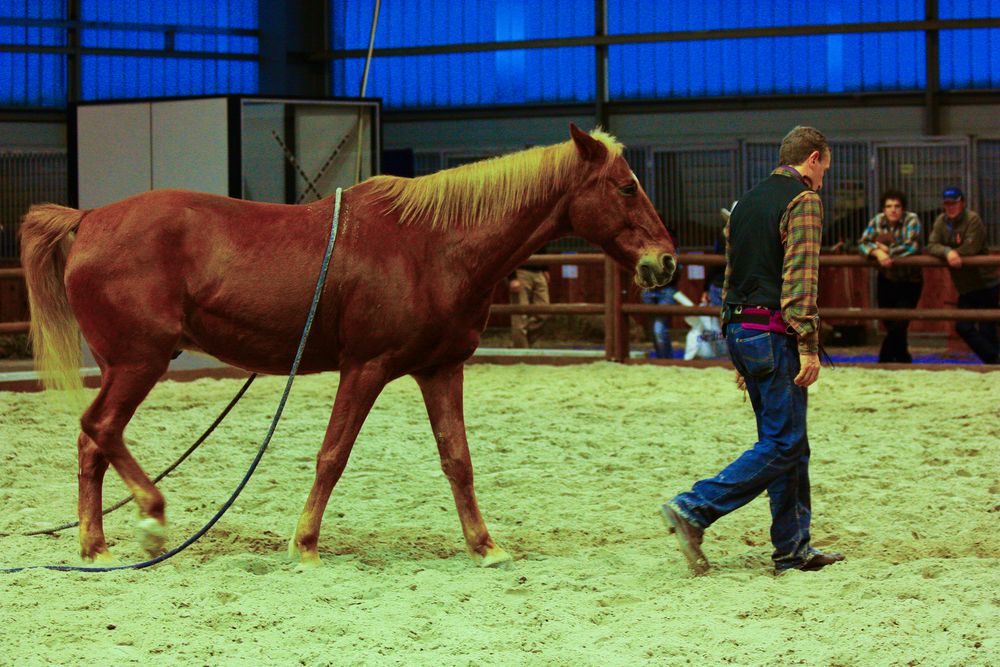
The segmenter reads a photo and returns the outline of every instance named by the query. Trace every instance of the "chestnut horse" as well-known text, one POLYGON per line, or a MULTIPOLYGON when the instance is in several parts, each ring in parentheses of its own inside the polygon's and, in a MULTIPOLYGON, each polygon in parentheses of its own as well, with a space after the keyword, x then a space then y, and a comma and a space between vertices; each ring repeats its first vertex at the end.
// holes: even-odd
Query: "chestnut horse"
MULTIPOLYGON (((330 269, 300 369, 304 374, 340 369, 340 380, 330 420, 317 458, 315 479, 288 550, 304 564, 319 563, 317 544, 324 510, 370 408, 387 382, 409 373, 422 391, 445 475, 450 483, 469 552, 480 565, 493 565, 511 559, 491 538, 477 505, 463 415, 463 364, 476 349, 488 317, 494 286, 547 240, 573 233, 595 244, 632 272, 642 288, 666 284, 675 268, 675 250, 652 205, 622 155, 622 144, 599 130, 587 134, 570 125, 571 140, 415 178, 375 177, 344 191, 339 228, 330 269)), ((103 477, 110 463, 138 502, 140 540, 151 554, 163 549, 166 502, 123 443, 123 432, 132 415, 165 371, 175 349, 195 350, 251 372, 288 374, 311 300, 333 215, 333 197, 298 206, 258 203, 184 191, 154 191, 86 212, 53 205, 33 206, 22 224, 22 261, 29 290, 36 364, 48 387, 79 388, 79 330, 101 368, 101 389, 82 415, 78 441, 80 545, 84 561, 113 562, 104 536, 101 513, 103 477)))

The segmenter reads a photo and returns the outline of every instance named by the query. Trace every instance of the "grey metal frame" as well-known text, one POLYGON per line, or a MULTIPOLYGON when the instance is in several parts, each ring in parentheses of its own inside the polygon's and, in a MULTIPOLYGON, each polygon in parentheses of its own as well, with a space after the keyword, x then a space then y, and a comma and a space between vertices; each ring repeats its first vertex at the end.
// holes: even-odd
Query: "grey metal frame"
MULTIPOLYGON (((878 212, 880 193, 888 187, 902 188, 910 200, 910 209, 921 215, 926 235, 939 207, 940 190, 947 184, 958 184, 964 188, 971 207, 982 212, 990 234, 990 245, 1000 245, 1000 138, 930 137, 880 141, 850 140, 831 142, 835 158, 821 194, 825 209, 824 246, 828 249, 840 244, 847 250, 854 249, 870 218, 878 212), (885 161, 900 155, 900 150, 922 158, 910 161, 923 177, 918 182, 889 178, 883 167, 885 161), (942 166, 942 151, 959 151, 957 169, 942 166), (995 165, 991 173, 988 165, 995 165)), ((777 164, 779 142, 749 140, 724 143, 628 146, 625 150, 626 157, 657 209, 664 212, 667 224, 675 228, 685 250, 711 250, 714 240, 710 232, 721 222, 718 212, 768 174, 777 164), (723 179, 730 183, 729 187, 716 188, 717 201, 710 205, 694 203, 692 214, 685 217, 679 210, 693 205, 685 203, 692 188, 711 190, 703 178, 682 178, 683 187, 672 193, 668 175, 660 162, 667 156, 685 157, 698 153, 709 154, 730 151, 734 157, 731 168, 723 179)), ((417 151, 413 158, 423 166, 415 170, 416 176, 518 149, 516 147, 469 148, 434 151, 417 151)), ((566 242, 574 249, 586 249, 585 242, 566 242)), ((682 170, 698 169, 697 165, 679 165, 682 170)))
POLYGON ((972 186, 978 197, 969 199, 985 221, 991 247, 1000 246, 1000 137, 976 137, 972 143, 972 186))
POLYGON ((0 263, 15 262, 19 260, 19 231, 21 219, 32 204, 45 202, 68 204, 67 176, 67 154, 64 149, 0 150, 0 263))

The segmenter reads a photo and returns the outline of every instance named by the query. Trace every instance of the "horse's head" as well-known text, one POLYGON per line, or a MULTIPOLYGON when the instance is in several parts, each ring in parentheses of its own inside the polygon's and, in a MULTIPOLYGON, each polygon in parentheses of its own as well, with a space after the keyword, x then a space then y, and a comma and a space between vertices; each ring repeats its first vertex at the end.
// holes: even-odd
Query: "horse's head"
POLYGON ((599 246, 611 257, 626 268, 635 271, 635 281, 640 287, 649 288, 666 284, 671 278, 676 266, 674 246, 661 219, 626 161, 620 154, 612 156, 607 145, 570 124, 570 131, 581 160, 590 167, 586 177, 575 190, 569 204, 568 217, 574 233, 599 246))

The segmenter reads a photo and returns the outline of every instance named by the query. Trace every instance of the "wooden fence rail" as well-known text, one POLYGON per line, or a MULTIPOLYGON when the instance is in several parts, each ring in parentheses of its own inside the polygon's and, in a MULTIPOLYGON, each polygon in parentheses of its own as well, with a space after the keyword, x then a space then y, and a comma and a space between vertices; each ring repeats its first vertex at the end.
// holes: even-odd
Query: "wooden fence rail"
MULTIPOLYGON (((620 361, 628 358, 628 315, 718 315, 718 308, 713 306, 685 306, 623 303, 625 281, 623 272, 605 255, 598 253, 533 255, 528 261, 532 264, 555 265, 588 265, 603 264, 605 268, 604 303, 562 303, 543 305, 493 304, 491 313, 511 314, 604 315, 606 359, 620 361)), ((1000 309, 891 309, 869 308, 821 308, 820 317, 828 319, 877 320, 905 319, 910 320, 1000 321, 1000 309)), ((875 261, 856 255, 821 255, 820 266, 879 268, 875 261)), ((688 253, 679 255, 679 264, 688 265, 719 266, 725 264, 725 257, 720 255, 688 253)), ((946 262, 927 255, 919 255, 894 260, 894 264, 901 266, 934 267, 947 267, 946 262)), ((964 266, 1000 266, 1000 255, 982 255, 963 258, 964 266)), ((29 322, 0 322, 0 334, 18 334, 29 332, 29 322)), ((0 279, 23 278, 23 268, 1 268, 0 279)))

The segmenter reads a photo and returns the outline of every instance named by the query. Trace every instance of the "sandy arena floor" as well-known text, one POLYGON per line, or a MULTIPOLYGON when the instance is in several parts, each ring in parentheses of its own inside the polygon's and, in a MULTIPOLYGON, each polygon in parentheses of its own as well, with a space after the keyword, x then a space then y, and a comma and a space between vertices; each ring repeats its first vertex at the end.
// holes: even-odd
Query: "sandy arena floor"
MULTIPOLYGON (((770 574, 767 499, 761 498, 711 527, 705 544, 715 569, 705 578, 692 578, 659 518, 659 503, 736 457, 756 436, 752 413, 725 370, 598 364, 578 366, 470 366, 467 371, 466 410, 480 503, 494 538, 517 558, 508 569, 478 570, 466 555, 456 514, 415 383, 406 378, 390 385, 374 407, 327 511, 320 544, 324 567, 304 572, 284 558, 285 547, 311 483, 313 464, 336 387, 336 375, 300 378, 268 454, 238 502, 211 532, 181 555, 148 570, 94 575, 36 570, 0 575, 0 664, 22 665, 638 665, 996 666, 1000 657, 1000 373, 826 369, 811 399, 814 545, 846 552, 849 560, 820 573, 770 574)), ((76 563, 76 531, 53 538, 16 535, 76 518, 76 416, 61 413, 44 394, 0 393, 0 567, 76 563)), ((263 436, 283 385, 283 378, 261 378, 213 438, 160 486, 167 496, 172 545, 181 542, 213 514, 242 476, 263 436)), ((159 384, 126 432, 134 454, 151 475, 168 465, 207 425, 241 385, 236 379, 159 384)), ((105 519, 111 548, 124 563, 143 559, 132 536, 133 510, 128 506, 105 519)), ((105 497, 108 503, 126 494, 117 476, 109 471, 105 497)))

